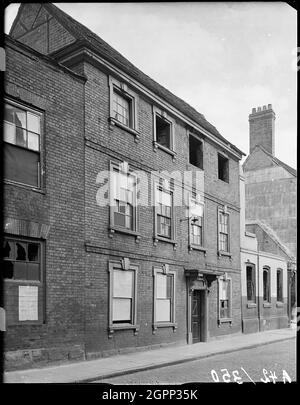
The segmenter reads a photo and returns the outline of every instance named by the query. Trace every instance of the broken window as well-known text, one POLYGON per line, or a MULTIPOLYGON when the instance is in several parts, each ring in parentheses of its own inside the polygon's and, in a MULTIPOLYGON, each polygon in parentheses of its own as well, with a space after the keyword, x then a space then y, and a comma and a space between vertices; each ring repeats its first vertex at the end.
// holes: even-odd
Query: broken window
POLYGON ((189 162, 193 165, 201 169, 203 169, 203 145, 202 141, 191 135, 189 135, 189 162))
POLYGON ((219 317, 222 321, 222 319, 227 319, 231 318, 231 279, 220 278, 219 281, 219 317))
POLYGON ((23 280, 29 280, 40 281, 40 243, 36 242, 29 242, 21 240, 16 240, 8 239, 4 241, 3 251, 4 267, 4 279, 23 280))
POLYGON ((218 154, 218 178, 223 181, 229 183, 229 159, 224 156, 220 154, 218 154))

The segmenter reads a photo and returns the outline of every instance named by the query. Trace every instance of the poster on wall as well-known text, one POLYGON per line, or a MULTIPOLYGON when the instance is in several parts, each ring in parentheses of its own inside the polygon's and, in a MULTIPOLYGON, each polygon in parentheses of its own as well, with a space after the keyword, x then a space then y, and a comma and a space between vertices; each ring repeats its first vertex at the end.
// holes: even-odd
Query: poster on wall
POLYGON ((19 286, 19 321, 38 320, 38 286, 19 286))

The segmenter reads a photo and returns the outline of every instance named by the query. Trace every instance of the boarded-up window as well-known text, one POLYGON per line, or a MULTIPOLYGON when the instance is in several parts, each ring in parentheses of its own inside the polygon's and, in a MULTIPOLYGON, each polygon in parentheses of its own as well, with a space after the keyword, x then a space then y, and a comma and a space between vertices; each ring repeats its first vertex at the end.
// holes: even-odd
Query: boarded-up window
POLYGON ((39 187, 40 183, 40 147, 41 125, 41 115, 28 110, 22 107, 17 106, 14 104, 6 103, 4 113, 4 175, 5 179, 32 186, 39 187))

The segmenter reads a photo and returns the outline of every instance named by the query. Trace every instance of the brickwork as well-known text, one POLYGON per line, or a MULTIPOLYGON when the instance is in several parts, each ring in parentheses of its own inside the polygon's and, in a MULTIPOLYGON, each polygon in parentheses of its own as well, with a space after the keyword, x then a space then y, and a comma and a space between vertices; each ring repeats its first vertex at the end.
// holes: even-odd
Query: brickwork
MULTIPOLYGON (((43 190, 36 191, 10 184, 5 185, 6 217, 42 223, 51 226, 45 244, 45 320, 41 325, 11 325, 6 334, 6 356, 9 366, 26 367, 35 362, 62 361, 83 357, 92 358, 130 351, 135 348, 139 350, 187 342, 188 295, 185 268, 226 272, 232 281, 232 321, 218 325, 218 283, 215 275, 208 292, 208 339, 241 332, 240 249, 240 229, 239 160, 229 152, 229 183, 218 179, 218 152, 228 153, 202 133, 203 141, 203 171, 189 164, 188 126, 177 116, 168 111, 174 123, 174 147, 176 158, 163 150, 153 148, 153 102, 142 92, 132 88, 136 92, 139 140, 129 131, 109 124, 110 108, 109 74, 107 70, 81 59, 72 62, 72 70, 86 78, 85 82, 61 67, 32 54, 8 47, 8 63, 6 81, 6 93, 12 97, 44 111, 44 167, 43 190), (205 204, 204 238, 206 252, 188 249, 188 227, 186 207, 180 204, 174 206, 175 229, 174 238, 177 245, 160 240, 154 244, 154 207, 147 204, 138 207, 138 224, 139 240, 133 235, 109 232, 109 206, 100 204, 108 195, 108 179, 100 175, 109 169, 110 161, 118 163, 126 161, 131 169, 139 172, 141 185, 150 184, 152 171, 179 172, 182 176, 185 171, 199 172, 203 180, 199 190, 205 204), (137 322, 139 329, 136 334, 132 329, 115 330, 113 334, 108 334, 109 312, 109 261, 118 261, 129 257, 130 263, 138 266, 137 283, 137 322), (153 328, 154 284, 153 267, 168 264, 171 271, 175 271, 176 284, 175 295, 175 321, 177 326, 153 328), (230 256, 218 255, 218 209, 225 205, 230 216, 230 256)), ((58 21, 51 17, 46 39, 36 29, 26 35, 26 44, 34 47, 40 40, 39 51, 57 50, 72 42, 72 35, 68 36, 58 21)), ((44 26, 46 17, 35 8, 18 18, 29 18, 34 13, 44 26)), ((141 186, 141 200, 146 199, 147 190, 141 186)))

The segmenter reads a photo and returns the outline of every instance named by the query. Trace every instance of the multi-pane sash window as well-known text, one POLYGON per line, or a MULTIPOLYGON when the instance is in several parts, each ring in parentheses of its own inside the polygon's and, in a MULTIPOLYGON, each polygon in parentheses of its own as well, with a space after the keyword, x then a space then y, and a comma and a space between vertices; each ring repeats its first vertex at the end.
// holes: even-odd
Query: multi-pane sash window
POLYGON ((229 252, 229 215, 223 212, 219 212, 219 249, 220 251, 229 252))
POLYGON ((156 194, 157 198, 156 202, 157 206, 157 235, 172 239, 172 202, 173 196, 172 192, 168 192, 160 189, 158 189, 156 194))
POLYGON ((113 269, 113 286, 112 309, 112 323, 133 323, 133 311, 134 289, 134 271, 129 271, 119 270, 113 269))
POLYGON ((156 291, 155 298, 156 296, 155 309, 155 316, 156 322, 173 322, 173 308, 174 286, 174 278, 173 274, 169 274, 157 273, 156 276, 156 291))
POLYGON ((219 280, 219 316, 221 320, 231 318, 231 279, 226 279, 222 278, 220 279, 219 280))
POLYGON ((283 273, 282 269, 277 269, 277 300, 278 302, 282 302, 283 300, 283 273))
POLYGON ((22 280, 41 281, 41 270, 40 272, 41 260, 40 243, 36 242, 32 242, 21 240, 5 239, 3 247, 4 271, 4 279, 22 280))
POLYGON ((18 105, 6 102, 4 109, 4 177, 9 180, 32 186, 39 187, 40 181, 40 159, 41 115, 18 105))
POLYGON ((131 127, 132 117, 132 113, 131 100, 124 96, 114 89, 113 94, 113 116, 116 120, 129 127, 131 127))
POLYGON ((263 268, 263 300, 266 302, 270 302, 270 269, 268 268, 263 268))
POLYGON ((190 207, 190 213, 191 217, 190 228, 191 232, 190 239, 192 245, 204 246, 203 245, 203 237, 204 219, 203 215, 204 215, 204 205, 193 200, 191 200, 190 207))
POLYGON ((113 199, 112 203, 113 225, 119 227, 131 230, 136 230, 136 206, 135 202, 136 194, 136 180, 134 176, 128 173, 124 173, 120 171, 116 168, 113 168, 112 175, 112 187, 113 199))
POLYGON ((247 265, 246 268, 246 273, 247 293, 247 301, 252 302, 256 301, 255 300, 256 293, 255 290, 255 267, 252 265, 247 265))

